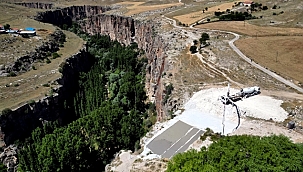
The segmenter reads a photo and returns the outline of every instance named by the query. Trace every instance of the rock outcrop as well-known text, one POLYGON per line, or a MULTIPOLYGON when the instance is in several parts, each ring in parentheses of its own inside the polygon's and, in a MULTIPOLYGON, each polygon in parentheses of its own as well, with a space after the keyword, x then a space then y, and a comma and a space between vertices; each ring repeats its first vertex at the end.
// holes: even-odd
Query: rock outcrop
POLYGON ((43 9, 51 9, 53 8, 53 4, 52 3, 48 3, 34 2, 29 3, 23 2, 19 2, 14 4, 19 5, 30 8, 43 9))
POLYGON ((6 166, 8 170, 6 171, 11 172, 17 171, 17 166, 18 162, 17 155, 17 151, 18 151, 16 146, 15 145, 11 145, 4 149, 4 150, 0 155, 0 159, 2 163, 6 166))

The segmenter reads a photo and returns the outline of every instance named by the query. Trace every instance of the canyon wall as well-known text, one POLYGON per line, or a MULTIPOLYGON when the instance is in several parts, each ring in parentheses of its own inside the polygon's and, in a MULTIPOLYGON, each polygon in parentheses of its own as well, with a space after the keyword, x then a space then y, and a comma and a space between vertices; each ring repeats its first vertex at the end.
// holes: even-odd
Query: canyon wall
POLYGON ((45 9, 51 9, 53 8, 53 4, 51 3, 46 3, 36 2, 28 3, 22 2, 18 2, 14 4, 19 5, 30 8, 45 9))
MULTIPOLYGON (((113 39, 127 45, 136 42, 139 48, 143 49, 148 60, 148 64, 146 70, 146 87, 148 96, 156 105, 158 120, 161 120, 165 113, 162 101, 164 87, 162 81, 162 74, 164 70, 166 56, 165 55, 166 45, 161 38, 155 33, 153 23, 137 21, 131 18, 127 17, 99 14, 111 8, 107 7, 87 6, 74 6, 72 7, 39 13, 36 17, 38 21, 50 23, 61 26, 64 24, 70 24, 74 21, 79 21, 83 31, 93 34, 101 34, 108 35, 113 39), (85 19, 81 21, 78 20, 85 19)), ((7 114, 0 116, 0 145, 8 145, 19 139, 29 136, 32 130, 41 125, 45 122, 57 120, 61 121, 68 117, 68 112, 64 112, 64 106, 66 99, 73 96, 75 91, 73 88, 79 83, 75 83, 79 72, 85 72, 90 68, 93 63, 87 52, 87 48, 85 45, 78 53, 67 59, 62 68, 62 77, 57 81, 60 85, 54 96, 46 97, 39 101, 26 104, 7 114)))
POLYGON ((144 50, 145 54, 148 59, 148 62, 146 78, 147 80, 146 85, 148 96, 151 100, 155 102, 158 116, 158 120, 162 120, 165 113, 162 101, 164 87, 162 81, 161 77, 164 70, 166 54, 165 53, 167 45, 166 44, 161 37, 156 34, 154 26, 152 22, 140 21, 134 20, 133 18, 120 16, 101 14, 111 8, 109 7, 85 6, 73 6, 71 7, 65 8, 52 11, 48 11, 39 13, 35 20, 60 26, 67 25, 71 25, 72 21, 78 21, 83 31, 84 31, 90 34, 96 34, 109 35, 112 40, 116 40, 126 45, 136 42, 139 48, 144 50))
POLYGON ((162 80, 162 74, 164 70, 165 62, 165 51, 167 46, 161 37, 159 37, 156 33, 152 22, 143 22, 135 20, 129 17, 116 16, 110 15, 101 14, 99 15, 90 17, 85 20, 79 22, 82 30, 90 34, 98 34, 109 35, 111 39, 116 40, 126 45, 129 45, 134 42, 138 43, 138 48, 143 49, 148 60, 148 64, 146 74, 146 87, 148 96, 151 100, 155 102, 158 116, 158 121, 162 119, 165 111, 163 111, 162 102, 163 85, 162 80))
POLYGON ((35 18, 37 20, 46 23, 50 23, 55 25, 61 27, 65 24, 68 26, 71 26, 73 21, 76 21, 84 19, 90 16, 101 14, 107 11, 111 10, 111 8, 110 7, 96 6, 72 6, 70 7, 66 7, 66 8, 48 11, 43 12, 39 12, 35 18))
POLYGON ((80 72, 85 72, 89 70, 93 63, 90 59, 86 49, 88 48, 84 45, 79 51, 79 52, 73 55, 69 58, 66 61, 62 66, 62 77, 56 81, 60 84, 60 87, 56 89, 53 96, 46 97, 42 99, 35 102, 31 102, 24 105, 20 107, 15 110, 8 113, 0 116, 0 146, 8 145, 19 139, 22 139, 29 136, 32 131, 33 130, 44 123, 50 121, 54 121, 58 119, 60 123, 64 120, 66 113, 64 113, 64 108, 62 106, 67 97, 72 97, 74 85, 77 84, 77 77, 80 72))

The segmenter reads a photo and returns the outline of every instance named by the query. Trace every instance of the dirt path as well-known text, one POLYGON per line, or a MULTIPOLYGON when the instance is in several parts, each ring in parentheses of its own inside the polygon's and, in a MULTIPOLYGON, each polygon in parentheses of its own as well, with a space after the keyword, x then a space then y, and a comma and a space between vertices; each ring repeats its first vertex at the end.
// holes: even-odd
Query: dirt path
POLYGON ((225 32, 228 33, 232 34, 236 37, 230 41, 229 42, 230 47, 243 59, 252 65, 260 70, 276 79, 281 82, 289 86, 302 93, 303 93, 303 89, 302 88, 298 86, 286 79, 280 76, 275 73, 268 70, 262 66, 256 63, 249 58, 240 51, 234 44, 235 41, 239 39, 240 35, 232 32, 225 32))
MULTIPOLYGON (((234 44, 234 42, 240 38, 240 35, 233 32, 224 31, 218 30, 211 30, 209 31, 214 31, 226 33, 231 34, 235 36, 235 38, 229 41, 229 44, 232 49, 243 59, 248 63, 262 71, 267 74, 281 82, 287 85, 300 92, 301 93, 303 93, 303 88, 300 87, 288 80, 267 69, 260 65, 256 63, 249 58, 240 51, 234 44)), ((176 21, 167 17, 164 17, 167 19, 171 21, 172 21, 173 26, 177 28, 183 29, 185 27, 178 26, 176 25, 176 21)), ((193 24, 188 28, 193 28, 194 26, 194 24, 193 24)), ((200 59, 198 52, 197 54, 200 59)), ((197 29, 196 27, 195 29, 197 29)))

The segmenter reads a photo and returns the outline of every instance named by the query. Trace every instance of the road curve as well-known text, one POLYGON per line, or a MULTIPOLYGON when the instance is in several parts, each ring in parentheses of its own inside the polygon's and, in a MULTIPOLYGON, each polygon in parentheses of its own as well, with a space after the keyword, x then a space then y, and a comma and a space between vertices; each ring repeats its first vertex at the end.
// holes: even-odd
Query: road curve
MULTIPOLYGON (((217 30, 210 30, 211 31, 215 31, 232 34, 233 36, 234 34, 235 38, 229 41, 229 46, 243 59, 250 64, 267 74, 281 82, 287 85, 300 92, 301 93, 303 93, 303 89, 292 82, 282 77, 271 71, 256 63, 249 58, 240 51, 234 44, 234 42, 240 38, 240 35, 233 32, 217 30)), ((176 21, 167 17, 164 17, 167 19, 173 22, 173 26, 177 28, 186 28, 184 27, 178 26, 176 25, 176 21)), ((190 28, 194 28, 195 24, 191 25, 190 24, 190 28)), ((210 29, 206 29, 208 30, 210 29)))

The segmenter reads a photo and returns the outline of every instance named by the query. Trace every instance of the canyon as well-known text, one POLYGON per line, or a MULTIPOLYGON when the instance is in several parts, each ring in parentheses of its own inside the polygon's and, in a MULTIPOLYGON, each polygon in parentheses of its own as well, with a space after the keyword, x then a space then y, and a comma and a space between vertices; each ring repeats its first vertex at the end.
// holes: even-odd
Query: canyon
MULTIPOLYGON (((110 7, 92 6, 74 6, 65 8, 42 12, 39 12, 35 19, 40 22, 53 24, 61 27, 64 25, 71 26, 73 22, 78 22, 84 32, 91 34, 100 34, 109 35, 112 40, 116 40, 123 44, 128 45, 133 43, 137 43, 139 48, 143 50, 148 60, 148 64, 146 68, 146 88, 149 99, 155 103, 159 121, 167 114, 162 102, 162 98, 165 93, 165 88, 162 79, 162 74, 165 70, 166 64, 165 57, 166 45, 161 37, 156 34, 153 23, 150 21, 143 22, 132 19, 134 18, 102 14, 104 12, 110 10, 110 7)), ((30 134, 32 130, 46 122, 57 120, 62 123, 66 123, 68 116, 62 107, 65 101, 72 101, 67 99, 72 96, 79 72, 85 72, 91 67, 92 63, 88 54, 86 44, 79 51, 79 52, 71 56, 65 63, 60 65, 62 68, 62 77, 56 81, 60 86, 54 90, 55 94, 34 102, 28 103, 0 117, 0 142, 2 146, 11 144, 17 140, 26 138, 30 134)), ((32 3, 22 3, 21 5, 32 8, 37 8, 50 9, 51 5, 32 3)))

